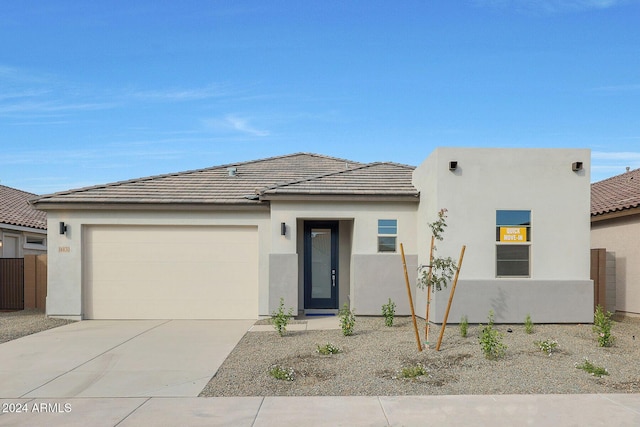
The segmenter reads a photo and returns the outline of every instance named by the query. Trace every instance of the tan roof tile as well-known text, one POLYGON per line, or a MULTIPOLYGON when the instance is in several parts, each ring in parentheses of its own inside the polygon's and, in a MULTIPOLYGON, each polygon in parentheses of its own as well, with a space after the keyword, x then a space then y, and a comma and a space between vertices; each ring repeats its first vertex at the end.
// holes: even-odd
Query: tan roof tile
POLYGON ((351 169, 331 173, 316 177, 312 177, 266 189, 263 193, 268 196, 275 195, 350 195, 403 196, 418 196, 418 192, 412 184, 412 175, 414 167, 392 163, 371 163, 351 169))
POLYGON ((44 230, 47 230, 46 213, 35 209, 29 203, 29 199, 34 199, 37 195, 12 188, 6 186, 0 185, 0 223, 44 230))
POLYGON ((36 202, 37 206, 46 209, 47 204, 63 203, 176 204, 260 204, 259 195, 265 198, 285 194, 412 196, 417 197, 418 193, 411 183, 413 167, 391 163, 378 163, 364 164, 348 160, 308 153, 298 153, 289 155, 219 166, 203 169, 143 178, 73 190, 43 196, 36 202), (229 168, 235 169, 235 175, 230 176, 229 168))
POLYGON ((348 160, 308 153, 298 153, 289 155, 238 163, 229 164, 203 169, 136 179, 61 192, 43 196, 36 202, 37 206, 45 208, 46 204, 61 203, 106 203, 199 204, 260 204, 257 196, 263 189, 303 179, 310 176, 319 176, 338 171, 348 170, 362 166, 362 164, 348 160), (230 176, 228 168, 236 168, 235 176, 230 176))
POLYGON ((636 169, 592 184, 591 185, 591 215, 594 216, 612 212, 635 208, 640 206, 640 169, 636 169))

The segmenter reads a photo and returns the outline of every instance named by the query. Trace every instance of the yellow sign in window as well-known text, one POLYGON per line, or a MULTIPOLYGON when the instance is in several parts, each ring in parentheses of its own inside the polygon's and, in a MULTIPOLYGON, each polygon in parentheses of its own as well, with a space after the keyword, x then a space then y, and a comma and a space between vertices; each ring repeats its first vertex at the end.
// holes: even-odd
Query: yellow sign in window
POLYGON ((512 243, 527 242, 527 227, 500 227, 500 242, 508 243, 512 243))

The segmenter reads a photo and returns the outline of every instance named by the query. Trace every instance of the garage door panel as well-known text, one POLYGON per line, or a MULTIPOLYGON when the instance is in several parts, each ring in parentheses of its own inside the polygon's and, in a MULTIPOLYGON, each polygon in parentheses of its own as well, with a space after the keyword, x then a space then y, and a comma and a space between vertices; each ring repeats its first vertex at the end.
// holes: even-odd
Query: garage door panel
POLYGON ((217 241, 207 245, 201 244, 191 245, 190 251, 176 251, 165 246, 162 248, 139 244, 117 243, 101 244, 93 246, 93 256, 117 265, 135 264, 141 256, 151 262, 154 258, 162 262, 166 261, 169 250, 171 254, 171 261, 178 263, 208 263, 212 261, 223 262, 246 262, 247 257, 255 256, 255 245, 251 244, 231 243, 224 243, 217 241))
POLYGON ((83 300, 85 317, 106 319, 113 318, 184 318, 189 319, 208 318, 236 319, 243 318, 256 318, 258 311, 258 248, 257 227, 116 226, 91 226, 84 231, 84 290, 83 300))

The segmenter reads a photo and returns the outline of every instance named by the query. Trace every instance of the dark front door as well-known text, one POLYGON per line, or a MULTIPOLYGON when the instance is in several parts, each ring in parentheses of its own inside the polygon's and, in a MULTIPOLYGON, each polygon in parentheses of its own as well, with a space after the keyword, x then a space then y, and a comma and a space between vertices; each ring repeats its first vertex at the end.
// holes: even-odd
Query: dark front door
POLYGON ((304 283, 305 309, 338 309, 338 221, 306 221, 304 227, 304 283))

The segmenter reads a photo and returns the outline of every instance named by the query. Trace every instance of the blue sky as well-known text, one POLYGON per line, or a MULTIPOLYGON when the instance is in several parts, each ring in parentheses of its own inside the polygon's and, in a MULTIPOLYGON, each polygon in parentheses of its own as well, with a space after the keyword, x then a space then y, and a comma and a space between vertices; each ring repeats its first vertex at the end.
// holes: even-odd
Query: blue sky
POLYGON ((0 184, 40 194, 120 180, 304 151, 363 161, 389 161, 417 165, 437 146, 591 148, 593 182, 640 166, 640 2, 636 0, 602 0, 264 1, 53 1, 7 0, 0 4, 0 184))

